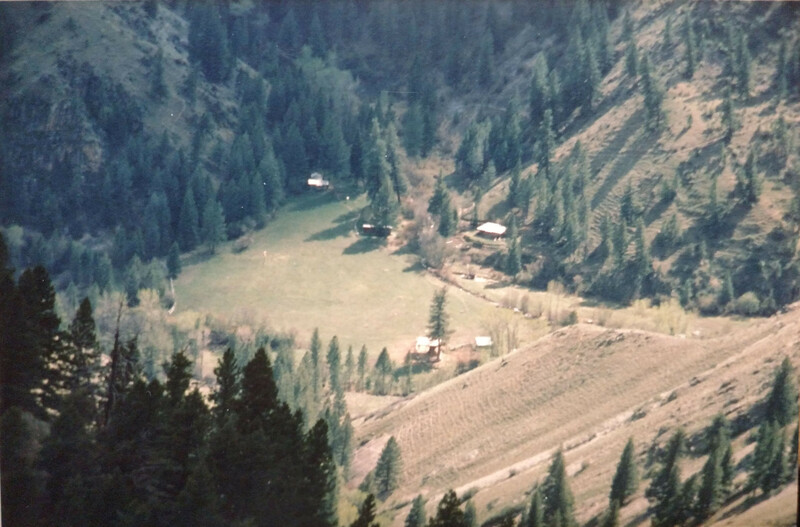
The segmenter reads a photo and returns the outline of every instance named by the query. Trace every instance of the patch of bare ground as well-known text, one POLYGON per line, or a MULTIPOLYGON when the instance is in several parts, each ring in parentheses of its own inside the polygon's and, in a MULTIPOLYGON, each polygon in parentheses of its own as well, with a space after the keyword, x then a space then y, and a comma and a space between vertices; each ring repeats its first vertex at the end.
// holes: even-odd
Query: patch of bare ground
MULTIPOLYGON (((372 460, 377 444, 394 434, 404 455, 401 487, 387 503, 388 508, 407 502, 420 492, 428 499, 431 512, 441 494, 449 488, 472 492, 481 518, 509 506, 522 507, 528 500, 527 491, 545 475, 551 454, 560 447, 565 453, 580 521, 586 521, 605 510, 610 481, 627 437, 635 438, 639 466, 643 473, 649 450, 663 445, 673 430, 681 426, 695 439, 720 411, 735 425, 739 460, 744 455, 747 431, 754 425, 759 401, 766 395, 774 370, 785 355, 800 369, 800 304, 787 313, 740 327, 725 336, 703 339, 686 339, 633 330, 614 330, 583 324, 560 329, 511 354, 498 359, 411 398, 400 400, 355 424, 359 447, 355 459, 372 460)), ((631 503, 622 510, 623 524, 639 524, 646 518, 645 480, 631 503)), ((690 456, 684 464, 684 477, 701 469, 703 458, 690 456)), ((374 465, 374 461, 354 467, 353 479, 359 481, 374 465)), ((401 507, 395 517, 395 524, 401 523, 406 511, 401 507)))

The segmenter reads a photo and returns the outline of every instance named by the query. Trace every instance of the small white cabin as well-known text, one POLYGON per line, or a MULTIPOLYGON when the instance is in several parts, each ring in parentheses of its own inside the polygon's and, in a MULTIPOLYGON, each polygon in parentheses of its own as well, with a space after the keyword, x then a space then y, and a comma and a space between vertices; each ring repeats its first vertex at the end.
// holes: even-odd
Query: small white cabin
POLYGON ((307 182, 308 187, 312 188, 323 189, 330 187, 330 181, 326 180, 321 173, 315 172, 310 175, 310 176, 307 182))
POLYGON ((506 232, 507 228, 504 226, 497 223, 490 222, 486 222, 478 226, 477 230, 478 234, 488 238, 497 239, 503 236, 506 232))

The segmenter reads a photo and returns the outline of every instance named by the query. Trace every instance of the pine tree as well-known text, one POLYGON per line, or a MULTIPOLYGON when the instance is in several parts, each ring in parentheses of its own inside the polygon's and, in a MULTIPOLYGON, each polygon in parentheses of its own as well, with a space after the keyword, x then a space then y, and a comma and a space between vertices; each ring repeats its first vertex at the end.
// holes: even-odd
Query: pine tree
POLYGON ((609 509, 606 514, 601 525, 604 527, 620 527, 619 513, 620 505, 618 501, 612 500, 610 504, 609 509))
POLYGON ((428 527, 467 527, 464 516, 464 512, 459 508, 459 501, 455 491, 449 489, 445 494, 437 506, 437 511, 435 517, 431 518, 428 527))
POLYGON ((449 197, 442 174, 440 173, 436 180, 434 191, 429 201, 427 211, 433 215, 439 215, 443 214, 444 208, 449 201, 449 197))
POLYGON ((541 125, 540 125, 537 137, 537 161, 539 165, 539 170, 550 177, 550 171, 551 161, 555 144, 555 134, 553 130, 553 110, 547 109, 544 113, 541 125))
POLYGON ((635 461, 635 455, 633 439, 629 438, 624 449, 619 462, 612 483, 609 498, 611 506, 615 501, 618 507, 626 502, 635 492, 638 486, 638 476, 635 461))
POLYGON ((430 308, 428 324, 428 329, 429 337, 434 340, 438 340, 438 344, 437 355, 441 353, 441 347, 448 337, 450 333, 449 320, 449 316, 446 310, 446 296, 447 290, 444 286, 443 288, 435 292, 430 308))
POLYGON ((374 479, 379 498, 386 499, 395 490, 399 487, 399 480, 402 467, 402 462, 400 450, 396 440, 393 435, 388 441, 382 451, 374 472, 374 479))
POLYGON ((477 62, 478 80, 479 84, 485 87, 490 85, 494 77, 494 71, 495 67, 494 62, 494 50, 493 39, 490 30, 484 37, 481 43, 477 62))
POLYGON ((537 486, 534 490, 528 514, 528 524, 520 527, 545 527, 545 511, 542 499, 542 495, 540 487, 537 486))
POLYGON ((225 222, 222 207, 217 200, 212 198, 208 200, 204 209, 202 219, 202 226, 200 232, 200 238, 205 243, 212 254, 215 254, 217 245, 225 240, 226 236, 225 231, 225 222))
POLYGON ((238 413, 239 419, 238 424, 244 432, 248 433, 266 425, 275 412, 279 405, 277 386, 275 385, 273 373, 269 358, 263 348, 259 348, 256 352, 251 361, 246 364, 242 372, 241 389, 241 400, 238 413))
POLYGON ((741 96, 745 98, 749 96, 750 89, 751 69, 751 58, 746 33, 740 30, 736 46, 736 66, 737 88, 741 96))
POLYGON ((762 182, 758 174, 757 160, 757 156, 755 148, 751 148, 741 174, 737 175, 737 181, 734 191, 743 203, 750 204, 755 204, 760 198, 762 182))
POLYGON ((183 203, 180 211, 178 227, 178 234, 177 238, 182 250, 187 251, 193 250, 197 245, 199 241, 199 223, 197 207, 192 189, 188 187, 184 196, 183 203))
POLYGON ((785 452, 785 442, 783 438, 782 429, 774 422, 765 420, 760 426, 757 433, 757 440, 753 455, 750 474, 748 480, 748 487, 752 492, 759 488, 765 493, 768 493, 782 485, 785 481, 787 472, 785 452))
POLYGON ((240 370, 237 364, 234 352, 231 348, 227 348, 218 362, 218 366, 213 370, 216 377, 216 390, 212 393, 211 398, 215 405, 214 411, 220 424, 232 416, 240 390, 240 370))
POLYGON ((177 278, 181 271, 180 252, 177 242, 173 242, 170 248, 167 258, 167 262, 168 278, 173 279, 177 278))
POLYGON ((522 269, 521 258, 516 220, 516 217, 512 217, 511 224, 509 228, 509 233, 507 240, 508 253, 506 257, 506 261, 505 272, 512 278, 519 274, 522 269))
POLYGON ((322 527, 338 527, 338 515, 336 510, 338 505, 336 468, 328 441, 328 427, 323 419, 319 419, 306 435, 304 444, 301 492, 303 505, 302 512, 307 519, 309 525, 314 525, 322 527))
POLYGON ((384 347, 379 355, 375 365, 375 372, 376 376, 374 388, 377 395, 386 395, 391 387, 391 380, 387 386, 387 376, 391 376, 394 366, 389 356, 387 348, 384 347))
MULTIPOLYGON (((466 502, 464 510, 464 522, 467 527, 478 527, 477 511, 474 503, 471 499, 466 502)), ((513 518, 511 518, 512 522, 512 527, 513 527, 513 518)))
POLYGON ((721 119, 724 132, 723 138, 726 144, 730 142, 737 127, 736 118, 734 112, 734 105, 731 97, 730 90, 726 87, 723 97, 723 101, 720 106, 722 114, 721 119))
POLYGON ((311 389, 313 396, 313 401, 315 405, 321 401, 322 391, 322 387, 324 380, 324 366, 321 361, 321 355, 322 343, 319 334, 318 328, 314 328, 309 346, 309 354, 311 362, 311 366, 312 380, 311 389))
POLYGON ((662 504, 674 498, 677 494, 677 488, 667 488, 674 485, 670 481, 672 471, 677 468, 677 463, 683 452, 685 445, 685 434, 682 429, 678 429, 673 435, 668 442, 660 470, 655 475, 645 493, 645 496, 650 500, 662 504))
POLYGON ((613 244, 614 260, 616 268, 621 268, 624 263, 626 253, 629 242, 627 232, 627 225, 624 219, 622 219, 614 226, 613 235, 613 244))
POLYGON ((686 78, 691 79, 695 73, 696 65, 696 39, 692 22, 688 14, 687 14, 684 25, 684 35, 686 48, 685 55, 686 65, 684 75, 685 73, 686 78))
POLYGON ((623 25, 622 36, 623 40, 629 41, 634 38, 634 24, 629 10, 625 10, 623 17, 623 25))
POLYGON ((548 475, 543 484, 542 499, 544 506, 544 512, 545 520, 551 525, 555 525, 558 517, 558 522, 565 527, 577 525, 574 515, 574 499, 567 480, 566 467, 563 453, 559 450, 555 455, 548 471, 548 475))
POLYGON ((357 388, 356 386, 357 391, 363 391, 365 388, 365 380, 367 364, 367 358, 368 358, 366 346, 362 346, 362 347, 359 353, 357 367, 358 379, 357 388))
POLYGON ((437 230, 440 235, 446 238, 451 236, 456 233, 458 219, 457 215, 457 211, 451 202, 450 196, 446 194, 440 209, 440 218, 437 230))
POLYGON ((635 194, 630 181, 624 190, 623 195, 620 199, 620 214, 626 223, 630 224, 634 223, 636 219, 640 214, 640 208, 635 200, 635 194))
POLYGON ((636 229, 634 241, 635 247, 635 253, 634 262, 636 266, 637 278, 640 280, 652 271, 652 263, 644 232, 644 223, 642 218, 638 218, 636 225, 636 229))
POLYGON ((659 474, 663 476, 661 480, 660 497, 656 499, 653 509, 652 525, 655 527, 670 527, 682 524, 681 517, 683 512, 682 508, 680 476, 680 472, 677 465, 671 465, 669 471, 659 474))
POLYGON ((93 379, 99 369, 100 354, 99 343, 97 339, 95 322, 93 316, 93 308, 87 296, 83 298, 69 327, 68 333, 70 342, 74 355, 70 361, 74 374, 69 387, 72 391, 81 386, 90 393, 94 392, 93 379))
POLYGON ((355 521, 349 525, 351 527, 380 527, 379 522, 374 522, 376 515, 376 503, 375 496, 370 493, 367 496, 359 509, 359 514, 355 521))
POLYGON ((797 416, 798 406, 797 408, 798 392, 794 381, 795 377, 794 370, 791 363, 786 356, 780 366, 776 369, 771 390, 766 402, 765 420, 777 423, 781 427, 786 425, 793 421, 797 416))
POLYGON ((329 369, 331 388, 334 391, 339 390, 341 386, 340 382, 341 364, 341 353, 339 347, 338 337, 334 336, 330 341, 326 357, 329 369))
POLYGON ((635 41, 632 40, 627 42, 626 48, 625 61, 626 71, 629 76, 635 80, 639 70, 639 55, 635 41))
POLYGON ((342 386, 344 390, 349 390, 353 389, 353 382, 355 370, 355 361, 352 344, 348 348, 345 361, 344 372, 342 386))
POLYGON ((165 98, 169 95, 169 90, 164 79, 164 62, 163 51, 160 47, 156 55, 153 59, 153 67, 151 77, 151 83, 150 92, 153 97, 158 100, 161 100, 165 98))
POLYGON ((404 522, 404 527, 424 527, 426 522, 425 507, 425 502, 421 494, 416 496, 412 502, 411 508, 404 522))
POLYGON ((642 85, 646 115, 647 127, 652 130, 657 130, 661 128, 664 123, 665 117, 663 106, 664 93, 662 88, 652 76, 648 58, 644 56, 641 62, 641 71, 642 85))
POLYGON ((410 105, 406 113, 403 117, 403 139, 407 154, 411 157, 416 157, 421 154, 424 130, 424 118, 422 112, 421 105, 418 101, 410 105))
POLYGON ((711 452, 701 471, 702 477, 697 499, 698 499, 696 515, 701 521, 710 517, 720 506, 723 498, 722 487, 722 476, 721 459, 719 451, 716 449, 711 452))

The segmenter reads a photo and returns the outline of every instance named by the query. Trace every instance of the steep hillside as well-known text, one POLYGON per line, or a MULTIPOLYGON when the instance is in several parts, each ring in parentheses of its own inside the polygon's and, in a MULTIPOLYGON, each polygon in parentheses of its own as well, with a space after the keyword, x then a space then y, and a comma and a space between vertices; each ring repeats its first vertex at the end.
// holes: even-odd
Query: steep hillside
POLYGON ((302 192, 310 172, 322 171, 340 188, 369 195, 364 222, 399 224, 401 235, 428 260, 432 237, 462 235, 471 226, 450 219, 516 221, 521 242, 510 257, 503 246, 486 249, 464 237, 460 259, 502 270, 523 284, 542 289, 553 279, 580 293, 616 301, 680 295, 683 305, 709 313, 768 314, 800 295, 798 263, 798 141, 800 57, 796 3, 720 4, 679 1, 624 5, 584 2, 535 8, 521 2, 372 4, 363 7, 345 2, 301 11, 288 4, 151 2, 136 4, 21 3, 3 7, 5 34, 0 66, 4 119, 14 131, 3 136, 2 223, 24 227, 8 234, 19 266, 43 261, 63 286, 154 287, 137 276, 132 257, 165 259, 172 245, 183 253, 261 228, 286 196, 302 192), (448 210, 424 206, 438 171, 447 178, 448 210), (77 247, 71 242, 87 234, 93 239, 77 247), (77 273, 83 257, 93 272, 77 273), (109 263, 119 272, 109 281, 109 263))
MULTIPOLYGON (((395 436, 404 457, 401 487, 387 502, 388 509, 397 510, 395 525, 405 517, 405 505, 419 492, 433 505, 448 487, 472 495, 482 519, 508 508, 527 506, 527 492, 543 477, 553 453, 561 447, 564 453, 581 523, 604 511, 614 469, 627 437, 634 437, 640 472, 651 465, 653 449, 663 446, 673 430, 684 427, 695 453, 685 461, 684 476, 701 468, 702 432, 716 413, 723 413, 732 423, 737 463, 749 452, 746 439, 761 414, 760 402, 766 395, 774 372, 783 357, 789 357, 796 369, 800 363, 800 306, 795 305, 791 311, 717 339, 685 339, 632 331, 610 330, 586 324, 559 330, 518 351, 415 396, 404 399, 355 422, 358 440, 353 479, 357 483, 374 464, 387 437, 395 436)), ((649 481, 645 479, 632 503, 622 510, 623 523, 636 525, 644 523, 647 504, 642 493, 649 481)), ((787 519, 795 514, 784 500, 773 514, 787 519)), ((735 479, 739 484, 746 479, 741 467, 735 479)))

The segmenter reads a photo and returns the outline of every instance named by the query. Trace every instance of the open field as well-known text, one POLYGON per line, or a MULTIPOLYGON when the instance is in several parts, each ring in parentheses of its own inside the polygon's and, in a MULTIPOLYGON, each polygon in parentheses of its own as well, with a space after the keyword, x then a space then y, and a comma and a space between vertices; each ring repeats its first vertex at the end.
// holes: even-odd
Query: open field
MULTIPOLYGON (((475 492, 474 498, 481 520, 509 506, 522 506, 528 499, 525 493, 545 475, 552 453, 559 447, 564 449, 580 522, 604 512, 612 475, 627 437, 634 437, 641 472, 651 445, 663 445, 676 427, 683 426, 690 438, 699 434, 717 412, 723 412, 738 431, 736 461, 740 461, 747 451, 746 439, 757 415, 752 408, 766 395, 774 370, 785 355, 800 368, 800 304, 787 314, 749 323, 725 336, 705 339, 679 338, 639 331, 617 330, 584 324, 561 329, 510 355, 503 357, 418 395, 401 400, 355 422, 358 442, 353 481, 358 481, 373 466, 383 443, 391 435, 395 436, 403 454, 404 469, 401 487, 386 505, 397 510, 394 525, 402 523, 408 502, 420 491, 429 501, 429 514, 443 492, 452 487, 460 493, 475 492)), ((621 510, 623 525, 646 525, 645 479, 632 503, 621 510)), ((684 463, 683 478, 700 469, 703 458, 690 456, 684 463)), ((768 507, 772 499, 760 506, 785 519, 789 500, 782 498, 780 504, 768 507)))
MULTIPOLYGON (((414 255, 392 253, 377 239, 359 237, 353 228, 363 199, 337 201, 331 193, 305 196, 290 202, 271 224, 256 233, 249 249, 239 254, 233 254, 229 244, 221 247, 216 255, 207 260, 185 266, 175 286, 179 312, 209 313, 241 325, 265 325, 279 331, 296 332, 301 345, 307 343, 314 328, 319 328, 324 341, 336 334, 344 346, 353 345, 356 350, 364 343, 374 356, 386 345, 395 360, 401 360, 417 336, 425 334, 431 299, 436 289, 444 284, 421 270, 414 255)), ((450 343, 455 346, 470 343, 476 335, 485 334, 484 327, 498 309, 488 302, 455 288, 449 288, 448 309, 454 331, 450 343)), ((542 335, 546 329, 545 322, 518 317, 522 342, 542 335)))

